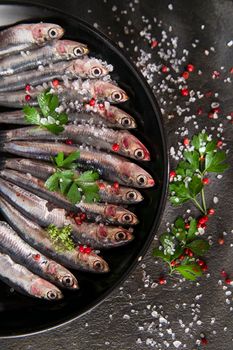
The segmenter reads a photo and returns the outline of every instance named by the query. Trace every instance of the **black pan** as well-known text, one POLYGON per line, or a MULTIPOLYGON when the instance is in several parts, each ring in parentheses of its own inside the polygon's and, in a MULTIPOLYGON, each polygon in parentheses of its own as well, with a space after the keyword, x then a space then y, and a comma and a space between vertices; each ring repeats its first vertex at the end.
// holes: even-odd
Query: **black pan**
MULTIPOLYGON (((79 292, 64 291, 65 297, 61 302, 46 302, 27 297, 11 291, 4 283, 0 283, 0 337, 12 337, 39 332, 53 328, 75 319, 96 306, 106 298, 125 279, 145 253, 149 246, 158 227, 165 203, 168 179, 168 158, 165 137, 158 105, 147 84, 135 67, 125 56, 123 52, 103 34, 77 18, 66 15, 53 9, 44 8, 27 4, 18 5, 8 1, 7 3, 0 2, 0 26, 9 25, 16 22, 37 21, 47 21, 59 24, 65 28, 66 32, 64 37, 86 43, 91 50, 91 54, 106 60, 114 66, 114 72, 112 76, 130 96, 130 101, 120 106, 134 116, 138 124, 138 128, 135 133, 148 147, 152 155, 152 161, 143 166, 156 178, 156 187, 143 191, 145 200, 134 208, 140 222, 135 231, 136 238, 130 245, 114 250, 109 250, 102 255, 109 263, 111 271, 108 275, 101 276, 84 273, 77 273, 81 287, 79 292)), ((4 108, 0 108, 1 113, 4 108)))

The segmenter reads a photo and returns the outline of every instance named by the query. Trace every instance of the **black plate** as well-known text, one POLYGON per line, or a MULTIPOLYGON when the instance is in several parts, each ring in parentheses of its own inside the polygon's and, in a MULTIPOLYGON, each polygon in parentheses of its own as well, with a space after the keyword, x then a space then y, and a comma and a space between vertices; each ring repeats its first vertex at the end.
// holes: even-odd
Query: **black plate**
POLYGON ((126 277, 146 251, 149 246, 158 227, 166 198, 168 176, 168 159, 165 138, 159 108, 147 84, 140 74, 120 49, 105 36, 79 19, 65 15, 55 10, 35 6, 10 4, 9 3, 0 2, 0 26, 8 25, 20 21, 47 21, 59 24, 65 28, 66 32, 65 37, 69 39, 77 40, 87 44, 91 50, 92 55, 105 59, 115 67, 112 77, 129 93, 130 101, 120 106, 134 116, 138 124, 138 128, 135 132, 147 145, 152 155, 152 162, 142 165, 155 177, 157 184, 155 188, 143 191, 145 201, 135 207, 135 212, 139 216, 140 222, 135 231, 136 239, 128 246, 106 252, 102 255, 109 263, 111 271, 108 275, 102 276, 83 273, 77 273, 81 288, 79 292, 65 292, 65 298, 60 302, 45 302, 21 295, 15 292, 11 293, 9 287, 0 282, 0 337, 13 337, 38 332, 58 326, 80 316, 103 301, 126 277))

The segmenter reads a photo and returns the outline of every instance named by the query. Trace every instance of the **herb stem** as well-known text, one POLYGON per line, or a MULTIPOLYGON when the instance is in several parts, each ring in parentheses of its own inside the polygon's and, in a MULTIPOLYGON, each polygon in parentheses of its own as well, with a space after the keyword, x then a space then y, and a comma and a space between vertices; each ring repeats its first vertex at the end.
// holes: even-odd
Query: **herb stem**
POLYGON ((207 210, 206 205, 205 196, 204 189, 202 189, 201 192, 202 202, 205 215, 207 214, 207 210))
POLYGON ((206 214, 205 210, 204 210, 195 198, 193 198, 191 199, 197 208, 204 214, 206 214))

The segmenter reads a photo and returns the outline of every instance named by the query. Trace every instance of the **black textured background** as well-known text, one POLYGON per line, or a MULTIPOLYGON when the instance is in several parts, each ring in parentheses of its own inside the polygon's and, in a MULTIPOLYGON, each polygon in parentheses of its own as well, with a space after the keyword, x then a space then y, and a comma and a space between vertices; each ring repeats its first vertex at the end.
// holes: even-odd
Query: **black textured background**
MULTIPOLYGON (((214 350, 233 350, 233 326, 232 295, 227 296, 226 291, 232 291, 233 285, 226 290, 219 283, 222 267, 233 275, 232 266, 233 247, 232 228, 233 182, 231 170, 227 170, 222 179, 213 178, 208 193, 208 202, 212 206, 212 196, 217 196, 219 201, 215 206, 217 213, 209 222, 207 234, 212 235, 213 246, 207 257, 209 274, 197 283, 181 282, 176 278, 169 279, 165 286, 154 285, 163 267, 151 257, 152 246, 143 261, 125 283, 97 308, 85 316, 65 327, 39 335, 13 340, 0 340, 0 349, 42 349, 46 350, 75 349, 79 350, 112 349, 122 350, 141 349, 176 349, 174 341, 181 342, 178 349, 197 349, 196 340, 200 339, 200 333, 204 331, 209 343, 204 348, 214 350), (227 233, 224 246, 218 245, 217 240, 223 232, 227 233), (160 320, 152 313, 154 309, 168 321, 160 320)), ((163 22, 160 27, 153 25, 151 31, 158 40, 163 29, 168 32, 169 25, 173 26, 172 36, 178 36, 177 56, 183 57, 183 49, 189 50, 188 62, 195 64, 197 70, 202 70, 202 75, 194 74, 189 83, 192 90, 204 92, 213 91, 219 94, 216 98, 201 99, 200 104, 207 112, 211 102, 216 100, 220 101, 222 112, 218 120, 209 120, 206 113, 196 119, 200 130, 205 126, 218 127, 221 122, 227 149, 232 150, 232 125, 226 117, 233 110, 232 101, 232 82, 224 82, 224 77, 231 76, 227 73, 233 64, 233 48, 226 45, 233 37, 233 1, 197 0, 191 2, 186 0, 133 0, 129 1, 95 0, 42 0, 29 2, 53 6, 77 16, 91 24, 98 23, 98 28, 117 42, 121 41, 134 61, 140 54, 134 50, 135 45, 151 53, 154 61, 159 63, 160 58, 150 48, 139 34, 145 25, 142 21, 143 15, 152 22, 154 17, 163 22), (124 26, 127 26, 130 19, 134 32, 124 35, 124 26), (215 69, 221 72, 220 79, 212 79, 211 75, 215 69), (193 47, 196 38, 199 40, 198 46, 193 47), (169 3, 173 5, 172 12, 168 7, 169 3), (209 55, 205 55, 205 50, 209 50, 209 55)), ((182 138, 175 132, 184 125, 185 112, 180 117, 174 112, 176 104, 185 107, 184 99, 178 91, 178 86, 174 87, 175 91, 169 95, 156 88, 163 78, 162 74, 154 74, 153 81, 155 94, 164 109, 164 121, 168 138, 168 145, 177 148, 177 143, 182 138), (175 115, 170 120, 167 115, 175 115)), ((174 209, 167 203, 159 233, 165 229, 167 222, 172 222, 177 215, 185 213, 183 208, 174 209)), ((195 114, 199 106, 197 101, 191 105, 187 115, 195 114)), ((189 135, 196 133, 193 121, 184 126, 188 127, 189 135)), ((229 151, 229 163, 233 163, 232 155, 229 151)), ((171 159, 171 166, 176 163, 171 159)))

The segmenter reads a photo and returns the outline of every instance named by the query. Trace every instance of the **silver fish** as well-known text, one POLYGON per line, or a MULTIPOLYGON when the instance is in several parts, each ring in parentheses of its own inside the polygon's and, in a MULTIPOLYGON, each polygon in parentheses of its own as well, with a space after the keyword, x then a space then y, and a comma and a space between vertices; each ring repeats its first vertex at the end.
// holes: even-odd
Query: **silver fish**
POLYGON ((64 33, 64 29, 57 24, 45 23, 36 23, 34 24, 19 24, 8 28, 0 32, 0 56, 8 55, 14 53, 30 49, 34 47, 40 45, 44 45, 48 41, 61 38, 64 33))
MULTIPOLYGON (((89 101, 93 98, 97 100, 106 100, 113 103, 118 103, 127 101, 128 99, 127 93, 112 83, 94 79, 90 80, 89 79, 84 81, 76 80, 70 83, 65 84, 61 83, 57 86, 54 86, 52 82, 50 91, 58 95, 60 102, 66 105, 72 102, 81 104, 85 102, 89 101)), ((46 88, 39 86, 26 92, 23 90, 16 91, 12 91, 10 95, 8 92, 0 92, 0 105, 2 106, 18 108, 24 106, 26 102, 32 106, 38 106, 37 97, 42 91, 47 90, 47 86, 46 88)))
POLYGON ((10 256, 0 253, 0 279, 8 285, 16 290, 21 293, 37 298, 49 300, 58 300, 64 298, 60 290, 52 284, 34 274, 25 267, 13 261, 10 256))
POLYGON ((60 207, 64 208, 69 211, 83 212, 86 214, 87 220, 105 222, 113 224, 128 225, 136 225, 138 222, 136 215, 125 208, 110 204, 92 203, 87 203, 81 202, 74 205, 67 200, 64 196, 58 193, 47 190, 45 186, 44 181, 32 176, 29 174, 23 174, 19 172, 12 170, 2 170, 0 173, 0 177, 21 187, 34 193, 40 197, 52 202, 60 207))
POLYGON ((15 231, 5 222, 0 222, 0 252, 7 254, 16 262, 27 267, 31 271, 59 286, 71 289, 79 289, 78 283, 75 277, 65 268, 63 266, 48 258, 32 247, 19 237, 15 231))
POLYGON ((58 227, 63 227, 71 224, 73 237, 78 244, 86 244, 96 248, 108 248, 123 245, 131 241, 133 237, 130 231, 120 227, 107 226, 102 224, 88 223, 82 223, 81 225, 77 225, 74 219, 69 216, 65 209, 56 207, 51 203, 41 198, 36 195, 17 186, 2 179, 0 179, 0 192, 3 197, 15 207, 32 220, 36 220, 37 223, 43 227, 48 227, 51 223, 58 227))
MULTIPOLYGON (((135 189, 118 185, 101 180, 95 182, 99 186, 99 191, 100 201, 106 203, 132 204, 141 202, 144 199, 140 192, 135 189)), ((19 158, 11 158, 7 159, 1 159, 0 164, 0 168, 4 169, 6 168, 19 171, 23 173, 28 173, 34 176, 43 180, 47 180, 49 176, 56 172, 56 167, 51 164, 35 160, 19 158)), ((75 170, 75 175, 79 176, 79 172, 75 170)))
POLYGON ((22 238, 26 242, 39 251, 52 259, 69 268, 77 270, 82 270, 88 272, 102 273, 108 271, 108 267, 105 261, 100 257, 93 252, 87 254, 84 249, 84 252, 79 251, 79 247, 71 251, 67 251, 61 252, 56 250, 47 233, 47 232, 34 222, 30 220, 24 216, 16 209, 9 203, 0 196, 0 208, 1 212, 5 218, 18 233, 22 238))
POLYGON ((51 156, 56 156, 59 152, 63 152, 66 156, 75 151, 80 151, 80 156, 78 160, 78 167, 96 169, 100 174, 102 178, 112 181, 116 181, 123 185, 144 188, 154 186, 155 182, 149 173, 134 163, 128 161, 122 157, 95 151, 81 147, 70 146, 65 144, 53 143, 46 143, 19 141, 0 144, 0 151, 4 151, 13 154, 19 155, 28 158, 51 161, 51 156))
MULTIPOLYGON (((97 125, 115 128, 124 129, 131 129, 136 128, 136 124, 134 119, 128 114, 122 110, 115 106, 110 105, 110 104, 106 102, 103 104, 96 104, 95 107, 92 107, 88 104, 84 104, 83 108, 84 109, 76 112, 69 112, 68 115, 69 121, 75 124, 89 123, 91 125, 97 125)), ((17 111, 4 112, 0 113, 0 123, 6 124, 29 125, 24 116, 24 112, 21 110, 15 110, 17 111)))
POLYGON ((1 142, 6 142, 18 140, 34 141, 39 140, 56 141, 63 141, 70 140, 75 144, 86 144, 97 148, 98 149, 104 150, 142 161, 150 161, 150 154, 147 148, 142 144, 138 138, 126 131, 118 131, 111 129, 102 127, 100 128, 86 124, 80 125, 64 125, 64 131, 57 135, 54 134, 44 128, 36 127, 29 127, 3 131, 0 132, 0 136, 1 142))
POLYGON ((0 92, 10 91, 14 91, 23 89, 29 84, 30 87, 39 85, 53 80, 54 79, 58 79, 62 80, 66 78, 75 79, 79 77, 83 79, 90 78, 90 79, 99 78, 103 77, 109 73, 107 66, 103 64, 100 60, 93 58, 87 58, 81 59, 77 59, 70 62, 59 62, 49 66, 42 69, 28 71, 1 78, 0 81, 0 92))
POLYGON ((10 56, 4 57, 0 60, 0 76, 10 75, 26 71, 37 68, 40 66, 46 66, 52 63, 69 60, 81 57, 88 54, 89 50, 86 45, 75 41, 67 40, 54 40, 46 45, 28 52, 20 54, 15 54, 10 56))

